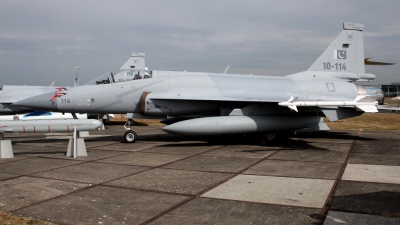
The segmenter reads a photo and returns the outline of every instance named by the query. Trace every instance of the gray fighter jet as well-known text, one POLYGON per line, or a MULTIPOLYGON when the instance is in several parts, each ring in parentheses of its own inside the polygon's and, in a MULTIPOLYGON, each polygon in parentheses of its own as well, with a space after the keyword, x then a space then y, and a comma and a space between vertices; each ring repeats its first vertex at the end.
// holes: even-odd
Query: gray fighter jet
MULTIPOLYGON (((321 117, 326 117, 331 121, 357 116, 365 112, 377 112, 376 96, 368 96, 365 87, 352 83, 356 81, 367 81, 375 79, 375 75, 365 73, 363 37, 363 24, 343 23, 343 30, 339 35, 307 71, 284 76, 249 75, 237 74, 166 71, 149 71, 144 68, 127 66, 117 74, 108 73, 107 78, 95 85, 76 87, 45 94, 19 101, 15 105, 42 110, 78 113, 126 113, 137 116, 169 116, 163 123, 170 124, 163 129, 167 133, 182 135, 210 135, 263 133, 268 141, 276 138, 277 131, 293 130, 307 127, 318 130, 325 130, 329 129, 321 117)), ((128 142, 135 142, 137 136, 128 123, 124 139, 128 142)))
MULTIPOLYGON (((57 90, 59 91, 68 89, 65 87, 53 87, 54 82, 49 86, 37 86, 15 85, 0 85, 0 114, 7 114, 5 115, 18 114, 32 112, 33 110, 29 108, 21 107, 12 104, 18 101, 38 95, 51 92, 52 93, 57 90)), ((128 60, 121 68, 121 70, 126 70, 130 69, 135 68, 146 70, 144 58, 144 53, 139 53, 133 52, 128 60)), ((76 67, 77 77, 75 78, 74 87, 79 86, 78 79, 79 73, 79 67, 76 67)), ((123 77, 121 73, 121 77, 116 78, 120 81, 129 80, 129 78, 123 77)), ((97 81, 101 83, 103 81, 97 81)))

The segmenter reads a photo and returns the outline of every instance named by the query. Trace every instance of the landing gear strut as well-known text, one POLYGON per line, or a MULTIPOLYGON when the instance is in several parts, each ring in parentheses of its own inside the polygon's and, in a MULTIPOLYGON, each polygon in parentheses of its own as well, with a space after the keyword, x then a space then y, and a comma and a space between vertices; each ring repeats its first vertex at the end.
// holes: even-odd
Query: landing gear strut
POLYGON ((131 129, 132 119, 130 118, 129 117, 125 125, 124 126, 125 129, 127 130, 124 135, 124 141, 128 143, 135 143, 137 139, 137 133, 132 130, 131 129))

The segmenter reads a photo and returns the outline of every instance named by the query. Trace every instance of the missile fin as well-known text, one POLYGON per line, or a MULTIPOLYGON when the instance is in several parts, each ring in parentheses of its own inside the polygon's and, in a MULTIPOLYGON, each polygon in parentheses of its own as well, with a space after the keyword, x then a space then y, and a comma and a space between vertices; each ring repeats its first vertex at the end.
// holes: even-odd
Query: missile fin
POLYGON ((357 105, 356 108, 357 110, 361 111, 374 113, 378 112, 378 111, 375 105, 357 105))
POLYGON ((298 112, 298 110, 296 106, 297 105, 288 105, 289 108, 293 111, 293 110, 297 112, 298 112))
POLYGON ((298 98, 298 97, 293 98, 293 97, 292 95, 288 101, 290 103, 296 102, 298 98))
POLYGON ((358 95, 355 99, 355 100, 353 101, 358 102, 362 100, 366 97, 368 96, 365 95, 358 95))

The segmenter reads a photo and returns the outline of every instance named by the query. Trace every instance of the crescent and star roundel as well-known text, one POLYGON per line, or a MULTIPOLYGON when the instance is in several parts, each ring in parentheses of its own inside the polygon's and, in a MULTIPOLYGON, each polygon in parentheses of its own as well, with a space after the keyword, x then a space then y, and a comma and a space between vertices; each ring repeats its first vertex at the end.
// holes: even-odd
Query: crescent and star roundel
POLYGON ((334 58, 337 59, 346 59, 346 50, 334 50, 334 58))

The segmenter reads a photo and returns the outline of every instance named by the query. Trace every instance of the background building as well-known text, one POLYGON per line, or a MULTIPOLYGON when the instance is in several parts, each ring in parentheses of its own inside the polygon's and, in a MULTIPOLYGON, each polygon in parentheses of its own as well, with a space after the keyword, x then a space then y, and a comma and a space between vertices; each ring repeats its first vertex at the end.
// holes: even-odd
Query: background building
POLYGON ((381 88, 383 92, 385 97, 394 97, 399 96, 400 87, 400 83, 398 82, 396 83, 392 83, 389 85, 381 85, 381 88))

